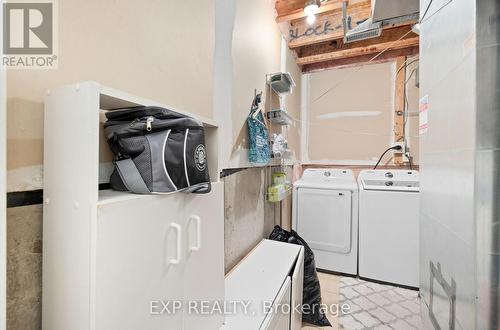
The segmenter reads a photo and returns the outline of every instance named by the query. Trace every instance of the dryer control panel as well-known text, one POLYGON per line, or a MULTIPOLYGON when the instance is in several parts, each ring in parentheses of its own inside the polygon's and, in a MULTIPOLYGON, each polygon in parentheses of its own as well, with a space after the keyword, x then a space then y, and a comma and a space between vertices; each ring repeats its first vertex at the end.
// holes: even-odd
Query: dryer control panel
POLYGON ((354 180, 354 176, 352 171, 347 169, 322 168, 320 169, 307 169, 305 170, 301 179, 305 181, 311 180, 318 181, 339 180, 346 181, 350 181, 354 180))

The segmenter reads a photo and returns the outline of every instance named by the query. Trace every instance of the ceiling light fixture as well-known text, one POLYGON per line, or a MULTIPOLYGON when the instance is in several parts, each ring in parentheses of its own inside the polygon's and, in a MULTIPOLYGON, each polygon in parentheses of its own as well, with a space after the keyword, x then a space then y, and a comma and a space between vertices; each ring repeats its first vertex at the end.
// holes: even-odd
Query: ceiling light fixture
POLYGON ((318 11, 321 4, 321 0, 306 0, 304 8, 304 12, 307 16, 307 23, 309 24, 313 24, 316 20, 316 16, 315 16, 318 11))

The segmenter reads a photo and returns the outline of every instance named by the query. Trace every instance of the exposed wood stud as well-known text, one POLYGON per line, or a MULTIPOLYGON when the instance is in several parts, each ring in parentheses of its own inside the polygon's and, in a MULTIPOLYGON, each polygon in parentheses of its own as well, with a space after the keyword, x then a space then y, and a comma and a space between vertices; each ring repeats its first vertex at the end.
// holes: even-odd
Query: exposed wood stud
MULTIPOLYGON (((406 59, 406 57, 402 56, 396 58, 396 70, 400 69, 396 76, 395 83, 395 90, 394 113, 394 142, 400 142, 404 140, 404 124, 405 96, 405 87, 406 71, 404 67, 406 59)), ((395 165, 402 165, 404 162, 403 154, 399 153, 395 154, 394 161, 395 165)))

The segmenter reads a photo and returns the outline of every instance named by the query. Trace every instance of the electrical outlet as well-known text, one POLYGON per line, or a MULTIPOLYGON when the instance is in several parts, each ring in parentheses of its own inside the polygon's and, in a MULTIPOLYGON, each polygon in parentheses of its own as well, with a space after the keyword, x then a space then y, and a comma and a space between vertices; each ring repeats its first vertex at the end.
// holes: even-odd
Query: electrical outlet
POLYGON ((405 142, 396 142, 392 145, 395 146, 401 146, 401 150, 393 150, 393 153, 396 154, 402 154, 406 153, 405 142))

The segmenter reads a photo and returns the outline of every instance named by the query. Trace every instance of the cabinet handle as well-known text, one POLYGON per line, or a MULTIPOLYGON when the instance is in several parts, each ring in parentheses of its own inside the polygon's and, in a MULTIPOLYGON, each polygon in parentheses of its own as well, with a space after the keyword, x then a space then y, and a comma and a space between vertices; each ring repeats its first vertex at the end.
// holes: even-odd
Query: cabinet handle
POLYGON ((195 221, 196 225, 196 246, 192 246, 190 247, 190 251, 199 251, 201 248, 201 221, 200 217, 196 215, 192 215, 190 218, 190 221, 195 221))
POLYGON ((176 249, 177 249, 176 253, 176 257, 175 259, 171 259, 169 260, 169 264, 179 264, 181 260, 181 227, 180 225, 175 223, 171 223, 170 226, 170 228, 174 229, 176 232, 177 237, 176 238, 176 249))

